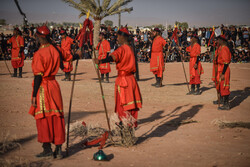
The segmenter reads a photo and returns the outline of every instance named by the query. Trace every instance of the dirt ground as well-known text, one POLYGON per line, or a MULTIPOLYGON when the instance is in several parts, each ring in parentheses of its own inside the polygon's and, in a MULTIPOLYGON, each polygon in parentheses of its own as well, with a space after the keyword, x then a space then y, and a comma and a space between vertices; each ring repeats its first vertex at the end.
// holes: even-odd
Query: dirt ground
MULTIPOLYGON (((14 140, 22 145, 15 149, 10 149, 4 154, 0 154, 0 158, 9 161, 15 159, 24 162, 33 162, 33 166, 54 166, 58 167, 79 166, 93 167, 97 166, 128 167, 156 167, 160 166, 177 167, 187 166, 222 167, 245 167, 250 166, 250 129, 244 128, 227 128, 221 129, 217 124, 218 121, 238 122, 250 122, 250 116, 249 112, 250 102, 250 79, 249 75, 250 71, 250 64, 231 64, 231 93, 230 98, 232 110, 228 111, 219 111, 212 101, 216 99, 216 92, 211 81, 212 63, 203 63, 203 67, 205 72, 202 78, 202 88, 203 92, 201 96, 187 95, 187 88, 181 63, 167 63, 164 75, 164 87, 160 88, 156 88, 151 86, 155 81, 147 63, 139 63, 140 79, 139 84, 143 99, 143 107, 139 113, 139 127, 136 131, 138 141, 136 145, 130 148, 116 147, 107 147, 103 151, 112 158, 109 162, 101 162, 92 160, 93 154, 99 150, 95 147, 84 149, 78 144, 69 143, 71 144, 70 156, 60 160, 43 160, 37 159, 34 155, 42 151, 41 144, 37 142, 37 136, 35 120, 28 113, 31 102, 31 84, 33 79, 33 75, 31 69, 31 60, 25 61, 23 79, 10 77, 3 61, 0 62, 0 133, 1 144, 14 140), (194 123, 181 124, 184 120, 192 120, 194 123)), ((99 85, 97 81, 93 65, 90 60, 80 60, 78 69, 72 108, 72 122, 79 121, 85 121, 87 125, 98 124, 103 127, 107 128, 106 120, 100 93, 99 85)), ((110 114, 114 112, 114 83, 116 76, 116 71, 114 63, 112 67, 110 83, 103 83, 106 100, 108 110, 110 114)), ((64 82, 60 80, 65 76, 60 70, 56 78, 60 85, 63 97, 65 115, 67 119, 71 86, 72 82, 64 82)), ((188 63, 184 63, 187 72, 188 74, 188 63)), ((11 67, 10 62, 7 63, 11 67)))

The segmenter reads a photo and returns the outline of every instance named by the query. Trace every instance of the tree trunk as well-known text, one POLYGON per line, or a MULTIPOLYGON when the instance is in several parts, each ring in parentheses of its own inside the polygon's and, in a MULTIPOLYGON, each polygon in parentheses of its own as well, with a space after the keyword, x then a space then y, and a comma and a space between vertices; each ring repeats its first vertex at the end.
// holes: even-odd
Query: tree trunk
POLYGON ((119 13, 118 16, 118 26, 120 30, 121 24, 121 13, 119 13))
POLYGON ((101 23, 101 19, 96 19, 94 25, 94 38, 93 36, 94 40, 94 47, 95 49, 98 44, 99 40, 100 27, 101 23))

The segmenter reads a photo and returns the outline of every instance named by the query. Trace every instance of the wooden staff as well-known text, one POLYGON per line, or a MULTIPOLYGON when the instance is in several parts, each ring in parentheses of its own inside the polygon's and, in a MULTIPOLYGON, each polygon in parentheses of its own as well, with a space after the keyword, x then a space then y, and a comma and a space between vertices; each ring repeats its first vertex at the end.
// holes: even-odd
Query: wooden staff
MULTIPOLYGON (((92 54, 92 58, 93 64, 97 74, 99 82, 101 92, 102 98, 103 103, 106 116, 108 126, 109 132, 110 133, 111 133, 111 129, 109 120, 108 113, 106 105, 104 93, 102 85, 101 80, 100 74, 98 69, 98 65, 96 64, 95 63, 94 59, 96 59, 96 56, 94 47, 92 47, 93 52, 92 54)), ((88 51, 89 49, 90 51, 90 48, 87 42, 88 51)))
MULTIPOLYGON (((183 63, 184 60, 180 61, 182 62, 182 65, 183 69, 186 82, 189 93, 190 91, 189 84, 187 78, 185 69, 184 65, 184 61, 183 63)), ((182 57, 183 59, 185 58, 183 57, 182 57)))
POLYGON ((79 60, 79 57, 76 62, 75 70, 74 73, 72 85, 71 92, 69 107, 68 119, 67 130, 67 137, 66 156, 68 156, 69 144, 69 137, 70 121, 71 113, 72 103, 74 88, 76 76, 77 69, 79 60))
POLYGON ((4 61, 10 75, 11 77, 12 75, 12 74, 7 64, 5 57, 5 55, 3 55, 4 61))

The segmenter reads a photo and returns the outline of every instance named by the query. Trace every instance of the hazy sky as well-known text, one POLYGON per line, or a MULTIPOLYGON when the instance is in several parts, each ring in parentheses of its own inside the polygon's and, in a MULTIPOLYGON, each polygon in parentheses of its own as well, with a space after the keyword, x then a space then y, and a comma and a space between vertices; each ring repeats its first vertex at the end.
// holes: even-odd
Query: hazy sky
MULTIPOLYGON (((127 24, 132 26, 136 26, 158 24, 166 24, 166 22, 173 25, 176 20, 181 22, 185 21, 189 23, 190 26, 208 26, 224 24, 231 24, 240 25, 238 24, 250 25, 250 0, 134 0, 126 6, 135 8, 130 14, 126 13, 122 15, 122 23, 123 25, 127 24)), ((35 22, 35 23, 48 21, 61 22, 83 22, 84 18, 79 19, 78 16, 80 12, 66 4, 60 0, 19 0, 19 3, 29 22, 35 22)), ((17 8, 13 0, 0 0, 0 19, 6 19, 9 24, 18 24, 22 23, 22 17, 19 13, 17 8)), ((104 20, 108 19, 113 21, 116 26, 118 22, 118 16, 116 15, 105 18, 104 20)), ((113 3, 116 0, 112 0, 113 3)))

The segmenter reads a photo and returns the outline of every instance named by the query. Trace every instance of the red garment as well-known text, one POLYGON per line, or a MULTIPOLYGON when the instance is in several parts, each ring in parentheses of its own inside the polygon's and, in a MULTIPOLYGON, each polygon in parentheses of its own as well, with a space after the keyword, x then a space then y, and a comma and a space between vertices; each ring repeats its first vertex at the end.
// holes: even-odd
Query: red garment
MULTIPOLYGON (((140 90, 138 85, 135 79, 134 74, 136 72, 135 59, 134 54, 130 46, 126 45, 121 45, 118 49, 114 51, 111 55, 116 63, 116 67, 118 71, 118 76, 115 83, 115 87, 116 111, 114 112, 117 112, 119 118, 122 119, 124 116, 126 111, 138 111, 142 106, 142 100, 140 90)), ((138 114, 133 114, 136 115, 138 114)), ((136 118, 137 120, 137 115, 136 118)))
POLYGON ((219 81, 220 82, 216 84, 216 88, 218 92, 219 91, 222 97, 223 96, 230 95, 230 69, 228 65, 226 72, 224 73, 225 79, 223 80, 220 79, 220 74, 222 74, 224 68, 224 64, 230 64, 231 60, 231 53, 228 47, 226 46, 221 46, 218 52, 218 57, 217 61, 218 65, 217 81, 219 81))
POLYGON ((73 57, 71 53, 71 45, 72 45, 74 40, 71 38, 67 36, 65 37, 67 38, 62 39, 61 44, 61 49, 63 50, 62 54, 63 53, 64 62, 63 60, 64 67, 63 71, 66 72, 71 72, 73 69, 73 65, 72 61, 73 57))
POLYGON ((150 71, 154 73, 153 74, 157 75, 157 77, 162 77, 163 75, 163 71, 165 70, 164 59, 163 52, 163 48, 166 44, 166 41, 160 36, 156 36, 153 41, 151 54, 150 67, 150 71))
POLYGON ((83 23, 83 27, 84 28, 80 29, 79 33, 76 38, 76 39, 80 41, 79 47, 82 48, 84 44, 86 44, 88 41, 89 40, 91 47, 93 44, 93 25, 92 21, 87 18, 83 23))
POLYGON ((201 84, 200 75, 204 73, 203 70, 200 60, 198 63, 198 68, 196 69, 194 68, 194 64, 195 65, 197 60, 197 56, 199 56, 201 52, 201 48, 199 44, 197 43, 192 46, 187 47, 186 50, 188 52, 190 52, 190 61, 189 65, 190 75, 190 84, 201 84))
MULTIPOLYGON (((103 42, 99 42, 96 48, 98 51, 99 49, 99 54, 98 59, 101 60, 106 58, 107 57, 107 53, 111 52, 110 51, 110 43, 106 40, 101 41, 103 42)), ((102 63, 104 64, 100 64, 99 67, 100 73, 103 74, 109 73, 111 72, 110 63, 102 63)))
POLYGON ((18 35, 19 36, 13 36, 7 41, 8 45, 10 43, 12 44, 11 55, 11 61, 13 68, 17 68, 25 66, 24 65, 24 61, 25 55, 24 57, 24 53, 23 51, 19 57, 20 48, 23 47, 24 47, 24 40, 22 36, 18 35))
POLYGON ((37 119, 36 122, 38 134, 38 142, 45 143, 53 143, 56 145, 60 145, 64 143, 65 141, 65 126, 64 117, 50 116, 49 117, 41 118, 42 119, 37 119))
MULTIPOLYGON (((65 131, 63 121, 64 123, 63 103, 60 89, 59 85, 55 79, 55 75, 56 75, 59 69, 60 63, 60 57, 58 52, 51 44, 47 44, 41 46, 38 51, 34 54, 32 62, 32 68, 34 75, 42 75, 42 81, 36 97, 37 101, 37 108, 31 106, 29 112, 37 121, 38 138, 39 142, 48 142, 48 140, 52 142, 64 143, 65 139, 64 140, 65 131)), ((32 94, 33 96, 33 91, 32 94)))
POLYGON ((213 67, 212 76, 212 80, 216 83, 214 84, 218 84, 216 82, 216 78, 218 70, 218 65, 217 60, 218 56, 218 52, 220 49, 220 47, 219 47, 215 50, 215 54, 213 60, 213 67))

